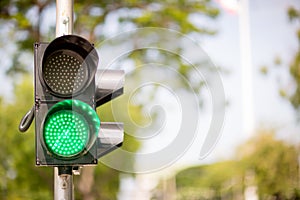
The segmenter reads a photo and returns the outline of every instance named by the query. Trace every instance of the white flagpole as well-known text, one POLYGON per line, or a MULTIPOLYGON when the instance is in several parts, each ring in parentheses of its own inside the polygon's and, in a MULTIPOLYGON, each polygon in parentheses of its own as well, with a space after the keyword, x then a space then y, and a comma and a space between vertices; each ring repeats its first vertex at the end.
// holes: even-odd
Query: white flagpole
POLYGON ((242 99, 243 121, 243 133, 247 139, 249 138, 253 132, 255 127, 254 117, 253 94, 253 77, 251 55, 251 42, 250 31, 249 8, 249 4, 248 0, 239 0, 239 11, 240 45, 241 58, 242 80, 242 99))

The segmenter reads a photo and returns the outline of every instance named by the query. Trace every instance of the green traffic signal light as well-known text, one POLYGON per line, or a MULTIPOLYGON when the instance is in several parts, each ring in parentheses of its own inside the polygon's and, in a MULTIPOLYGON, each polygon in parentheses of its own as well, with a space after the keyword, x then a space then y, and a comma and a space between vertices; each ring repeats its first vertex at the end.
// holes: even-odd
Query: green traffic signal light
POLYGON ((56 157, 65 158, 73 158, 79 155, 81 155, 88 151, 89 149, 95 141, 100 128, 100 120, 93 108, 87 104, 81 101, 77 100, 73 100, 69 99, 60 102, 54 105, 49 111, 45 119, 43 130, 43 137, 44 143, 49 152, 56 157))
POLYGON ((46 121, 45 126, 44 136, 45 142, 48 148, 55 154, 64 157, 68 157, 76 155, 84 150, 88 140, 89 136, 88 125, 86 121, 82 116, 75 112, 63 110, 54 114, 46 121))
POLYGON ((123 126, 118 123, 103 123, 100 131, 100 120, 95 112, 95 108, 115 98, 123 93, 124 77, 124 72, 121 70, 103 70, 97 73, 97 69, 99 57, 94 45, 82 37, 74 35, 65 35, 55 39, 49 43, 41 42, 34 44, 34 82, 35 104, 33 109, 26 114, 20 125, 20 131, 26 131, 31 118, 35 117, 35 128, 36 166, 78 166, 93 165, 97 164, 97 159, 120 146, 123 140, 123 126))

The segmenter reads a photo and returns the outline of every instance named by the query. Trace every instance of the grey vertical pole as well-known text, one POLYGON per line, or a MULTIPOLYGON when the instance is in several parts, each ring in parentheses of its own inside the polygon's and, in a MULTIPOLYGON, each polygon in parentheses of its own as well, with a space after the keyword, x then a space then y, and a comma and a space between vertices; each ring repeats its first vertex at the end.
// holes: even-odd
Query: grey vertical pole
POLYGON ((73 0, 56 0, 56 37, 62 36, 64 35, 68 35, 73 33, 73 4, 74 4, 73 0))
POLYGON ((54 169, 54 200, 73 200, 74 198, 73 180, 72 171, 72 167, 68 167, 68 170, 66 170, 70 172, 62 172, 60 168, 56 167, 54 169))
MULTIPOLYGON (((54 200, 73 200, 74 198, 73 180, 72 171, 72 167, 54 167, 54 200)), ((73 0, 56 0, 56 37, 59 37, 64 35, 68 35, 73 33, 73 4, 74 4, 73 0)))

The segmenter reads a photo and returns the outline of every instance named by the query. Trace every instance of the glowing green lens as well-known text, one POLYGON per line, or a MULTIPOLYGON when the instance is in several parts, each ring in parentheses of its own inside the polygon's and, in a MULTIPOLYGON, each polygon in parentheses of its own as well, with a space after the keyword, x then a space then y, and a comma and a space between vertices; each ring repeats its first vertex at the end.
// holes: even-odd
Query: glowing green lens
POLYGON ((46 119, 44 123, 44 130, 43 132, 44 142, 48 150, 56 156, 63 157, 67 158, 75 156, 88 149, 90 145, 94 142, 99 130, 100 126, 100 121, 95 111, 87 104, 83 102, 76 100, 66 100, 56 104, 52 107, 47 115, 46 119))
POLYGON ((88 141, 89 137, 89 129, 87 121, 83 117, 77 113, 72 111, 67 110, 63 110, 55 113, 49 118, 45 124, 45 129, 44 136, 45 142, 49 149, 54 153, 59 156, 68 157, 73 156, 83 151, 88 141))

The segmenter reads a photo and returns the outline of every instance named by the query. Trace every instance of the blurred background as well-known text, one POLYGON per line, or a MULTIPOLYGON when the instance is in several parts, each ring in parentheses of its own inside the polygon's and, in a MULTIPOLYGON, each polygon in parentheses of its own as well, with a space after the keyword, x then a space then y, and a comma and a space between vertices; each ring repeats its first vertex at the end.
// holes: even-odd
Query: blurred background
MULTIPOLYGON (((166 147, 179 134, 178 127, 182 121, 181 110, 187 109, 191 113, 190 119, 196 118, 198 126, 193 139, 180 155, 176 155, 171 161, 151 170, 138 170, 139 173, 132 173, 141 166, 150 164, 134 158, 127 160, 118 157, 120 167, 111 167, 104 157, 97 167, 86 167, 81 170, 81 175, 74 177, 76 199, 90 200, 95 199, 107 200, 116 199, 156 199, 161 200, 184 199, 192 200, 205 199, 300 199, 299 115, 300 95, 300 0, 267 0, 263 1, 207 0, 183 1, 177 0, 161 1, 150 1, 120 0, 110 1, 74 0, 75 21, 74 26, 74 33, 82 36, 94 43, 101 57, 106 59, 122 45, 137 46, 134 51, 121 56, 109 67, 125 69, 126 73, 125 95, 112 104, 108 104, 97 110, 102 121, 123 121, 126 133, 122 149, 137 155, 158 152, 166 147), (138 41, 128 37, 124 32, 147 27, 167 28, 181 34, 201 47, 187 51, 189 43, 173 43, 173 53, 160 49, 138 49, 138 41), (225 120, 220 122, 222 127, 217 133, 213 143, 203 157, 200 152, 208 135, 214 109, 223 112, 214 107, 209 82, 214 82, 213 78, 193 76, 195 67, 201 71, 208 71, 221 77, 225 96, 225 120), (162 89, 159 84, 148 87, 140 87, 143 83, 141 79, 156 80, 160 73, 165 81, 162 89), (192 95, 196 95, 197 103, 196 107, 186 108, 192 95), (153 62, 156 72, 146 73, 148 68, 139 68, 153 62), (186 61, 180 55, 190 53, 194 59, 186 61), (176 99, 178 92, 184 95, 183 100, 176 99)), ((53 169, 45 167, 41 168, 35 167, 34 125, 25 133, 19 133, 18 128, 21 117, 33 106, 33 43, 39 41, 49 42, 55 38, 55 0, 1 0, 0 5, 0 135, 0 199, 8 200, 29 199, 53 199, 53 169)), ((159 44, 168 43, 165 39, 145 33, 139 35, 149 42, 155 41, 159 44)))

